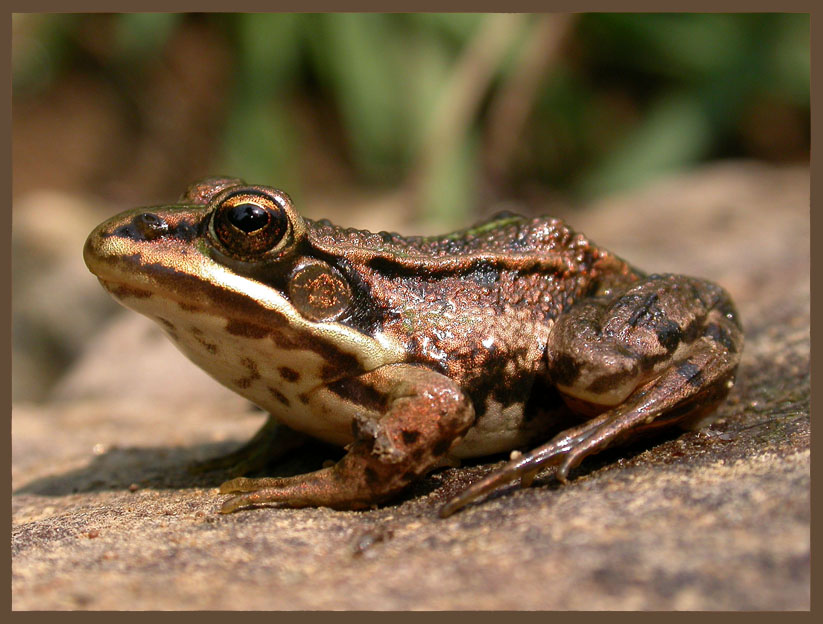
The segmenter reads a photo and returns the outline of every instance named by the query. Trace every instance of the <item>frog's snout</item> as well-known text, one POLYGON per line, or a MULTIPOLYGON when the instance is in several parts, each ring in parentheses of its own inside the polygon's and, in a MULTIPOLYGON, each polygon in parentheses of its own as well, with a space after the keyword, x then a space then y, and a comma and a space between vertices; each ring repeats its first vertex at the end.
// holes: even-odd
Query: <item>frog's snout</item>
MULTIPOLYGON (((191 246, 198 237, 209 214, 207 210, 200 206, 171 206, 158 209, 144 208, 132 209, 109 218, 92 231, 86 241, 84 248, 84 260, 90 271, 100 277, 100 271, 108 271, 107 265, 131 257, 136 257, 150 251, 157 244, 168 245, 191 246)), ((166 249, 166 256, 174 252, 166 249)))
POLYGON ((102 223, 93 230, 86 240, 83 252, 84 260, 89 270, 99 277, 111 262, 136 250, 134 245, 155 240, 169 232, 169 227, 166 220, 154 213, 144 209, 129 211, 112 217, 102 223))
POLYGON ((108 221, 93 230, 86 239, 83 250, 83 258, 87 267, 93 274, 98 275, 101 260, 106 255, 103 251, 105 244, 108 221))

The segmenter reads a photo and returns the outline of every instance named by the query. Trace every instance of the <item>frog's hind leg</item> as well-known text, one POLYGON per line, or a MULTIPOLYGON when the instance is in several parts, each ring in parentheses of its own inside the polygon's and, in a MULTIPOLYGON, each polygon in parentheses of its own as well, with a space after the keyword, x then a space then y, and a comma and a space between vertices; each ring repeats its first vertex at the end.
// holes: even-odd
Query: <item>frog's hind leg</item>
POLYGON ((267 503, 280 503, 289 507, 324 506, 340 509, 362 509, 382 501, 400 491, 413 481, 444 461, 450 448, 471 425, 474 419, 474 407, 453 380, 420 366, 397 364, 382 367, 348 381, 346 385, 352 397, 362 405, 366 403, 364 395, 377 411, 372 416, 365 413, 354 421, 355 441, 347 447, 347 454, 333 466, 305 474, 290 477, 253 479, 239 478, 223 484, 220 489, 221 493, 242 493, 226 501, 220 510, 224 514, 245 507, 267 503))
POLYGON ((191 472, 197 474, 216 471, 228 472, 232 475, 243 475, 258 471, 264 468, 267 464, 284 456, 291 451, 303 445, 309 438, 304 434, 296 431, 278 422, 273 416, 269 415, 267 420, 249 442, 232 452, 225 455, 193 463, 187 468, 191 472))
POLYGON ((679 276, 652 276, 639 282, 624 294, 613 299, 601 298, 583 302, 559 317, 549 342, 549 373, 571 408, 598 414, 582 425, 563 432, 544 445, 513 460, 506 466, 473 485, 441 508, 441 515, 446 516, 501 485, 519 478, 525 487, 541 468, 557 465, 557 479, 565 483, 569 471, 587 456, 644 431, 676 423, 693 422, 715 408, 732 387, 742 345, 742 332, 733 307, 725 291, 710 283, 679 276))

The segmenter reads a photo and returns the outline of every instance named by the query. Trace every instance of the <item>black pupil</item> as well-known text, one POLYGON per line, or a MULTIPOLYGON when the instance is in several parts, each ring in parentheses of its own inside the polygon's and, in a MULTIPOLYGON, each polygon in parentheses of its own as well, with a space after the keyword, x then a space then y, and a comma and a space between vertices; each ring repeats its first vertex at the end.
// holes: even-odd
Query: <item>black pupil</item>
POLYGON ((228 219, 230 223, 239 229, 247 233, 251 233, 260 229, 266 226, 269 220, 268 212, 263 208, 255 204, 249 203, 243 203, 232 207, 228 214, 228 219))

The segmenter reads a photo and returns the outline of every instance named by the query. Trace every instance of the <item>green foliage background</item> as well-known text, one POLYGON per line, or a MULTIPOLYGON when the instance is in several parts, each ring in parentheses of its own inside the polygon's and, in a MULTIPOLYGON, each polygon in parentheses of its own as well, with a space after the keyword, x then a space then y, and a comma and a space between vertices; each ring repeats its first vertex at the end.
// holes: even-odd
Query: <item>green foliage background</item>
POLYGON ((299 191, 307 179, 296 155, 305 139, 295 121, 296 108, 313 101, 313 114, 356 184, 379 187, 414 187, 421 214, 461 217, 482 194, 516 195, 534 187, 586 198, 636 186, 652 178, 714 157, 754 157, 778 161, 808 158, 809 113, 809 16, 804 14, 590 14, 571 16, 455 14, 125 14, 121 15, 15 15, 13 57, 15 107, 45 96, 57 81, 81 71, 111 85, 138 121, 153 110, 139 103, 154 64, 167 62, 173 40, 194 23, 214 33, 230 58, 217 146, 211 160, 214 170, 299 191), (546 56, 529 89, 511 88, 540 54, 528 54, 545 41, 553 20, 560 21, 557 48, 546 56), (494 113, 506 96, 527 113, 521 122, 505 125, 514 118, 494 113), (474 94, 462 108, 459 104, 461 79, 474 94), (490 163, 503 152, 503 162, 490 163))

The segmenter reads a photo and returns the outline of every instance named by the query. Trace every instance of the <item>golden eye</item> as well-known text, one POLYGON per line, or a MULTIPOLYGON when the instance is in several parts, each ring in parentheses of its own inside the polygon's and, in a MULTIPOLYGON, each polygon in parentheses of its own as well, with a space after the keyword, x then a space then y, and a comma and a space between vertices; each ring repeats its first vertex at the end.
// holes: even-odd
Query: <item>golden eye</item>
POLYGON ((293 273, 289 285, 289 295, 293 304, 304 317, 314 321, 331 321, 340 318, 349 307, 352 295, 349 284, 337 270, 324 262, 316 261, 299 266, 293 273))
POLYGON ((273 196, 260 191, 239 189, 224 197, 215 208, 212 219, 212 227, 214 235, 222 248, 230 255, 241 260, 253 260, 276 248, 287 235, 290 223, 284 206, 273 196))

